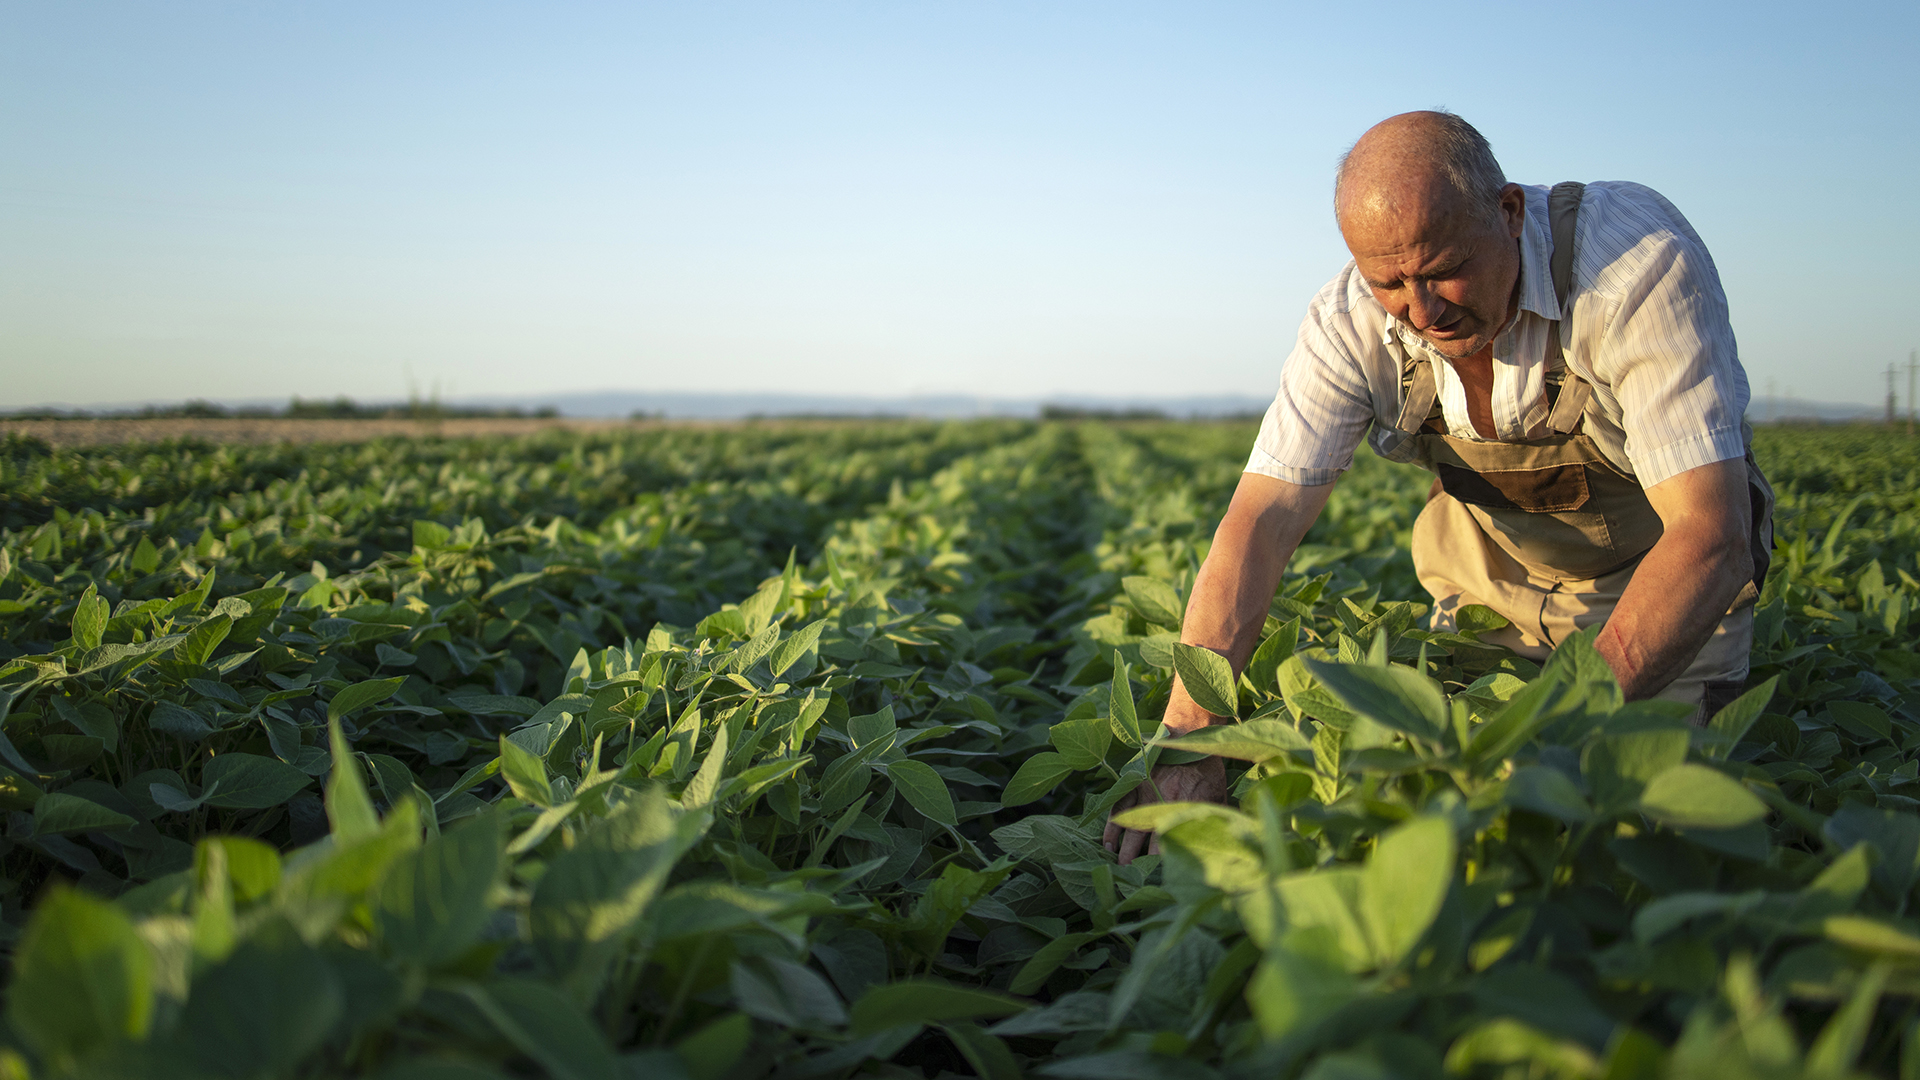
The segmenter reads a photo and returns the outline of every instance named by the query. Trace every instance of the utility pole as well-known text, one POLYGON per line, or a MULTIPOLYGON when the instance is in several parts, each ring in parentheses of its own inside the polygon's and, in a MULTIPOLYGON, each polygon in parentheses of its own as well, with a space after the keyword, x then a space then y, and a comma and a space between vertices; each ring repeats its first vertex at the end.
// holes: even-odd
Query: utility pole
POLYGON ((1890 428, 1895 424, 1897 410, 1897 399, 1895 389, 1895 380, 1898 366, 1890 363, 1886 373, 1887 377, 1886 424, 1890 428))
POLYGON ((1910 438, 1915 434, 1915 402, 1916 370, 1920 368, 1920 350, 1910 350, 1910 356, 1908 372, 1909 376, 1908 412, 1907 434, 1910 438))

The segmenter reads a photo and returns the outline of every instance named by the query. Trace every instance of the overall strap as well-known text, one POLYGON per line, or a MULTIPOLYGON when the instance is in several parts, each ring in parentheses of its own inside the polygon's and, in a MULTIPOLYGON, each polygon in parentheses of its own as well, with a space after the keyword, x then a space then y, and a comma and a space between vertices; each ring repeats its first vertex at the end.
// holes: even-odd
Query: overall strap
MULTIPOLYGON (((1564 344, 1570 319, 1569 303, 1572 292, 1575 226, 1585 184, 1575 182, 1564 182, 1554 186, 1549 192, 1549 214, 1553 247, 1550 263, 1551 275, 1561 314, 1548 338, 1547 357, 1549 363, 1564 356, 1564 344)), ((1569 434, 1580 424, 1592 392, 1591 384, 1568 370, 1549 417, 1548 428, 1553 434, 1569 434)))
POLYGON ((1422 359, 1412 362, 1410 375, 1403 381, 1403 406, 1395 426, 1397 430, 1410 433, 1419 431, 1431 412, 1437 400, 1437 384, 1431 362, 1422 359))

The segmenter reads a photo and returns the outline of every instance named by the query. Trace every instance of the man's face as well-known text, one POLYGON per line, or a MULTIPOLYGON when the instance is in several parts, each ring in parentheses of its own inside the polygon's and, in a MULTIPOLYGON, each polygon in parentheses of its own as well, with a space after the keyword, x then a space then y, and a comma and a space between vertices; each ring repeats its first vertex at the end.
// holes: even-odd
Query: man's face
POLYGON ((1374 212, 1363 206, 1348 215, 1341 228, 1356 264, 1377 300, 1396 318, 1409 325, 1443 357, 1462 360, 1488 346, 1513 315, 1520 264, 1517 242, 1524 216, 1524 192, 1515 184, 1503 190, 1498 217, 1468 211, 1395 213, 1374 212))

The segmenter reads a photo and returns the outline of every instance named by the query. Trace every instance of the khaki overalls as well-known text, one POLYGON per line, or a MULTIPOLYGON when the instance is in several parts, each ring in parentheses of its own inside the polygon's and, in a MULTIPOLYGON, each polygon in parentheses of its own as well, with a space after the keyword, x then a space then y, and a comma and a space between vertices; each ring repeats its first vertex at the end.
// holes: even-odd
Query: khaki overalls
MULTIPOLYGON (((1413 437, 1398 459, 1421 465, 1438 476, 1435 492, 1414 525, 1412 553, 1419 581, 1436 599, 1433 627, 1450 630, 1462 605, 1483 604, 1512 621, 1511 627, 1482 636, 1541 661, 1575 631, 1607 620, 1642 557, 1662 535, 1663 525, 1636 478, 1607 460, 1584 429, 1593 387, 1565 365, 1560 331, 1566 324, 1572 274, 1574 226, 1584 185, 1563 183, 1552 189, 1549 204, 1554 249, 1550 265, 1563 320, 1548 336, 1546 383, 1551 415, 1534 437, 1518 442, 1488 442, 1452 437, 1447 430, 1431 360, 1410 351, 1403 373, 1403 406, 1396 429, 1413 437)), ((1755 603, 1771 557, 1773 492, 1751 457, 1749 430, 1747 460, 1752 516, 1750 539, 1756 573, 1691 666, 1659 697, 1701 705, 1695 722, 1702 722, 1739 693, 1748 673, 1755 603)))

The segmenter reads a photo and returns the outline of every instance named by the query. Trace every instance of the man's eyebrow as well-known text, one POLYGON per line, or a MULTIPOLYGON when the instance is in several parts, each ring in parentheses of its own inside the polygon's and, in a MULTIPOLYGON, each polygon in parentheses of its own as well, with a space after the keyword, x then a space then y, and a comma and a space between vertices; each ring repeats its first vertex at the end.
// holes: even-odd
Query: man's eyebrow
POLYGON ((1371 287, 1383 289, 1396 288, 1408 279, 1424 281, 1445 277, 1456 272, 1468 259, 1464 256, 1449 262, 1434 270, 1397 277, 1389 281, 1380 281, 1362 276, 1371 287))

